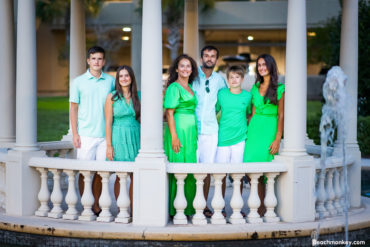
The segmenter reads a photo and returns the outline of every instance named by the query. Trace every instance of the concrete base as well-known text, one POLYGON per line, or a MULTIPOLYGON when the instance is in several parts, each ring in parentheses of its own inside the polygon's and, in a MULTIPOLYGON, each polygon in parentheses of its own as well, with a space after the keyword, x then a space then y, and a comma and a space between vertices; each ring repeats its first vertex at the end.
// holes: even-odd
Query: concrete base
MULTIPOLYGON (((183 226, 170 224, 164 227, 136 226, 132 224, 119 224, 112 222, 108 223, 68 221, 59 219, 52 219, 43 217, 29 216, 9 216, 0 212, 0 230, 23 233, 35 234, 46 236, 73 238, 81 238, 85 241, 94 239, 102 241, 111 239, 120 240, 163 241, 171 241, 173 247, 173 241, 185 241, 191 243, 191 241, 222 241, 231 240, 235 241, 271 239, 278 241, 285 238, 289 239, 307 237, 311 240, 311 234, 319 229, 320 239, 325 240, 325 235, 339 233, 340 239, 344 238, 343 232, 344 228, 344 216, 339 216, 318 221, 295 223, 289 223, 285 222, 235 225, 230 224, 222 225, 217 225, 209 224, 201 226, 185 225, 183 226)), ((370 198, 362 197, 363 204, 363 208, 357 209, 351 209, 349 213, 349 230, 353 231, 370 228, 370 198)), ((365 235, 353 240, 366 240, 365 235)), ((302 244, 297 244, 293 246, 302 246, 302 244)), ((55 241, 61 241, 57 237, 55 241)), ((224 241, 223 246, 226 245, 224 241)))
POLYGON ((133 179, 133 209, 133 225, 138 226, 165 226, 168 221, 168 179, 166 170, 167 158, 161 153, 150 155, 138 153, 139 154, 135 161, 135 169, 133 179), (158 193, 158 191, 162 191, 162 193, 158 193))
POLYGON ((37 195, 38 195, 40 187, 40 175, 35 169, 28 166, 28 162, 31 157, 42 157, 46 156, 44 151, 27 151, 9 150, 6 163, 6 194, 11 196, 6 197, 6 213, 10 215, 26 216, 33 215, 38 208, 39 204, 37 195))

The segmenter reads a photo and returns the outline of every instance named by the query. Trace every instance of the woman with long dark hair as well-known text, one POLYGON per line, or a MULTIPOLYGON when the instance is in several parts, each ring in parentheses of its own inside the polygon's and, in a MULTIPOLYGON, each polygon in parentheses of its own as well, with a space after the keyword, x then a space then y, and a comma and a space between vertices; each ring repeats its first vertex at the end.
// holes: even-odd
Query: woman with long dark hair
MULTIPOLYGON (((107 148, 106 155, 108 160, 121 161, 134 161, 138 153, 140 146, 140 103, 138 95, 136 81, 134 73, 131 67, 124 64, 117 69, 115 84, 115 90, 107 96, 105 106, 106 136, 107 148)), ((116 197, 117 198, 119 194, 119 179, 117 177, 114 189, 116 197)), ((130 192, 131 206, 132 211, 132 174, 131 176, 130 192)))
MULTIPOLYGON (((170 162, 193 163, 197 162, 196 152, 197 148, 197 131, 195 111, 197 100, 191 85, 194 80, 198 75, 196 63, 190 56, 183 54, 176 58, 169 69, 169 77, 167 83, 167 88, 165 93, 164 104, 168 125, 165 130, 164 145, 165 152, 170 162)), ((193 175, 189 174, 185 180, 185 195, 187 202, 187 206, 184 212, 188 216, 195 214, 193 206, 193 202, 196 190, 195 179, 193 175)), ((169 206, 170 216, 174 216, 176 211, 173 205, 177 190, 176 179, 172 173, 169 177, 169 206)))
MULTIPOLYGON (((247 139, 245 145, 244 158, 244 162, 271 162, 275 154, 279 151, 281 138, 283 133, 284 115, 284 96, 285 86, 278 82, 278 72, 276 63, 273 57, 267 54, 262 54, 257 58, 256 65, 256 81, 251 90, 252 98, 252 116, 249 123, 247 135, 247 139)), ((260 177, 259 192, 261 200, 261 206, 259 209, 259 213, 263 215, 265 210, 264 207, 263 202, 265 187, 263 177, 260 177)))

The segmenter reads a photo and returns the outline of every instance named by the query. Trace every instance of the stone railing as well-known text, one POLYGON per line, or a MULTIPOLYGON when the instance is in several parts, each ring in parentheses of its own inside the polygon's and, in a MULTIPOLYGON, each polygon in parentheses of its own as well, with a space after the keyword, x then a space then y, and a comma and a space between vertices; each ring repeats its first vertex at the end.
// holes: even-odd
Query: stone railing
POLYGON ((111 222, 112 221, 123 223, 127 223, 131 221, 129 211, 130 201, 127 189, 127 178, 133 170, 133 162, 124 162, 90 161, 56 158, 37 158, 35 157, 30 160, 29 165, 37 169, 40 174, 41 184, 38 199, 41 205, 35 213, 36 216, 55 218, 61 218, 70 220, 93 221, 111 222), (92 208, 94 201, 91 186, 91 178, 97 172, 102 178, 102 192, 99 201, 100 206, 102 210, 98 217, 93 213, 92 208), (114 174, 120 178, 120 192, 116 202, 113 193, 110 193, 109 185, 109 181, 112 174, 114 174), (82 197, 79 196, 79 192, 76 185, 76 177, 79 173, 84 176, 84 191, 82 197), (68 190, 63 193, 61 184, 61 174, 65 174, 68 178, 68 190), (51 172, 53 176, 53 186, 50 194, 48 183, 48 172, 51 172), (111 210, 113 200, 117 207, 111 210), (117 212, 119 207, 119 213, 115 216, 111 211, 117 212), (79 204, 80 208, 81 214, 78 209, 79 204))
POLYGON ((184 192, 184 181, 188 174, 194 174, 196 181, 196 193, 193 205, 196 211, 195 215, 192 218, 191 223, 195 225, 203 225, 208 223, 202 211, 206 206, 206 200, 203 193, 203 181, 210 170, 214 181, 214 192, 211 204, 214 211, 214 213, 211 219, 211 224, 227 224, 227 219, 223 216, 222 211, 225 206, 225 201, 222 195, 222 180, 228 172, 233 180, 233 190, 230 202, 230 206, 233 212, 229 218, 228 222, 232 224, 259 223, 263 222, 277 222, 281 219, 275 214, 275 209, 278 203, 275 193, 275 180, 279 174, 287 171, 285 165, 277 162, 260 162, 256 163, 232 164, 200 164, 178 163, 171 163, 167 165, 167 172, 173 174, 177 180, 177 191, 174 206, 176 210, 176 214, 173 219, 173 224, 187 224, 188 220, 184 213, 184 209, 187 207, 187 203, 184 192), (258 187, 258 179, 263 175, 267 177, 266 194, 264 201, 267 211, 262 219, 258 213, 257 210, 261 203, 258 194, 257 185, 258 187), (246 174, 250 179, 250 190, 248 198, 243 198, 240 189, 240 181, 246 174), (249 213, 244 220, 241 210, 246 202, 249 208, 249 213))
MULTIPOLYGON (((40 205, 35 214, 37 216, 72 220, 109 222, 114 220, 115 222, 128 223, 132 221, 129 213, 130 201, 127 188, 127 178, 134 170, 134 162, 89 161, 55 158, 34 157, 30 159, 29 166, 35 168, 40 174, 41 185, 38 195, 40 205), (91 187, 91 178, 97 172, 102 178, 102 193, 98 202, 102 210, 98 217, 94 215, 92 208, 94 200, 91 187), (112 192, 110 178, 114 174, 120 178, 120 192, 117 200, 112 192), (84 191, 81 198, 76 184, 78 173, 84 175, 84 191), (62 174, 66 175, 68 182, 63 189, 61 178, 62 174), (52 173, 52 184, 48 183, 48 173, 52 173)), ((214 181, 214 195, 212 199, 212 206, 215 212, 211 219, 211 224, 226 224, 226 220, 221 212, 225 204, 221 190, 222 180, 228 172, 233 179, 233 190, 230 205, 233 211, 228 221, 233 224, 253 223, 268 222, 277 222, 281 220, 274 211, 278 203, 275 193, 275 180, 279 174, 287 171, 284 164, 273 162, 268 163, 228 164, 196 164, 168 163, 167 168, 167 173, 173 173, 177 179, 177 195, 175 202, 177 213, 174 219, 174 224, 187 224, 187 219, 183 213, 186 206, 186 202, 184 194, 184 180, 188 174, 193 174, 197 180, 197 190, 194 205, 196 212, 192 219, 192 224, 207 224, 203 211, 206 201, 203 194, 203 180, 211 170, 214 181), (258 179, 263 175, 267 176, 266 196, 264 202, 267 209, 266 215, 262 219, 257 212, 260 202, 257 191, 258 179), (243 198, 240 189, 240 181, 246 174, 250 179, 250 190, 248 198, 243 198), (249 206, 249 213, 245 221, 240 212, 245 202, 249 206)))
POLYGON ((68 141, 55 141, 51 142, 42 142, 38 143, 40 149, 45 151, 47 156, 50 157, 68 158, 71 159, 75 158, 75 154, 74 149, 72 142, 68 141))
MULTIPOLYGON (((315 159, 316 163, 315 185, 316 195, 316 201, 315 205, 316 211, 316 218, 330 217, 339 215, 343 214, 344 210, 346 206, 345 197, 345 187, 343 163, 343 159, 333 156, 326 159, 325 168, 322 172, 320 163, 320 159, 315 159)), ((346 160, 346 164, 349 168, 355 162, 350 158, 346 160)), ((347 202, 347 207, 348 209, 351 203, 347 202)), ((347 192, 349 189, 347 186, 347 192)))

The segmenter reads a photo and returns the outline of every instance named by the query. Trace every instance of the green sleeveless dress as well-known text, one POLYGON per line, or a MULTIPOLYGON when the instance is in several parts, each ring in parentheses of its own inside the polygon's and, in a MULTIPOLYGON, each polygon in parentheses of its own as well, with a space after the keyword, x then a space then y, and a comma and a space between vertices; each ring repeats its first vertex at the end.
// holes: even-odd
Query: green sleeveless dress
MULTIPOLYGON (((113 113, 112 136, 112 146, 114 150, 114 161, 134 161, 138 153, 140 146, 140 126, 139 122, 135 118, 135 112, 133 106, 132 99, 130 99, 129 105, 124 98, 120 98, 113 102, 113 113)), ((112 93, 115 94, 114 90, 112 93)))
MULTIPOLYGON (((197 100, 193 90, 193 96, 179 84, 174 82, 166 90, 164 101, 164 108, 169 109, 175 109, 174 116, 177 135, 182 146, 179 153, 175 153, 172 149, 171 145, 172 143, 172 136, 167 125, 165 129, 164 144, 165 155, 167 155, 169 162, 192 163, 196 163, 197 161, 196 153, 197 149, 197 129, 195 111, 197 100)), ((185 180, 185 195, 187 202, 187 206, 184 212, 186 216, 195 214, 195 210, 193 207, 193 202, 196 190, 196 181, 193 174, 189 174, 185 180)), ((177 190, 176 179, 173 174, 169 174, 169 212, 172 217, 176 214, 176 210, 173 205, 177 190)))
MULTIPOLYGON (((274 155, 269 153, 269 148, 272 143, 276 137, 277 128, 278 120, 278 105, 271 104, 268 99, 266 103, 264 101, 264 97, 261 96, 258 90, 260 84, 258 83, 251 88, 252 99, 252 103, 255 108, 255 113, 251 119, 248 126, 247 135, 247 139, 245 145, 244 158, 244 162, 268 162, 273 160, 274 155)), ((279 82, 277 90, 277 99, 280 100, 285 90, 285 86, 279 82)))

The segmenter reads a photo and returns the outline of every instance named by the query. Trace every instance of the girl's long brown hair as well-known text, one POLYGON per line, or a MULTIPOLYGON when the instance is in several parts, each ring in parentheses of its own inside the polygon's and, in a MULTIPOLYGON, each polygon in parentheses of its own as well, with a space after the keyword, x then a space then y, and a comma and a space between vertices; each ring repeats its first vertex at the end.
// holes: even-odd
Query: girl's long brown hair
POLYGON ((141 113, 140 112, 141 106, 140 101, 138 96, 136 79, 133 70, 130 66, 126 65, 123 65, 118 68, 116 73, 115 88, 115 92, 112 96, 112 101, 115 101, 122 98, 124 101, 123 91, 120 84, 119 83, 119 74, 121 70, 126 70, 131 78, 131 82, 130 86, 129 91, 130 92, 134 110, 135 112, 135 118, 140 122, 141 113))
POLYGON ((256 63, 256 79, 255 83, 256 85, 259 81, 261 84, 264 82, 264 77, 259 74, 258 69, 258 60, 262 57, 265 61, 267 69, 270 75, 270 83, 264 98, 265 104, 269 99, 270 103, 277 105, 277 97, 278 77, 278 73, 277 66, 275 60, 271 55, 267 54, 262 54, 257 58, 256 63))

